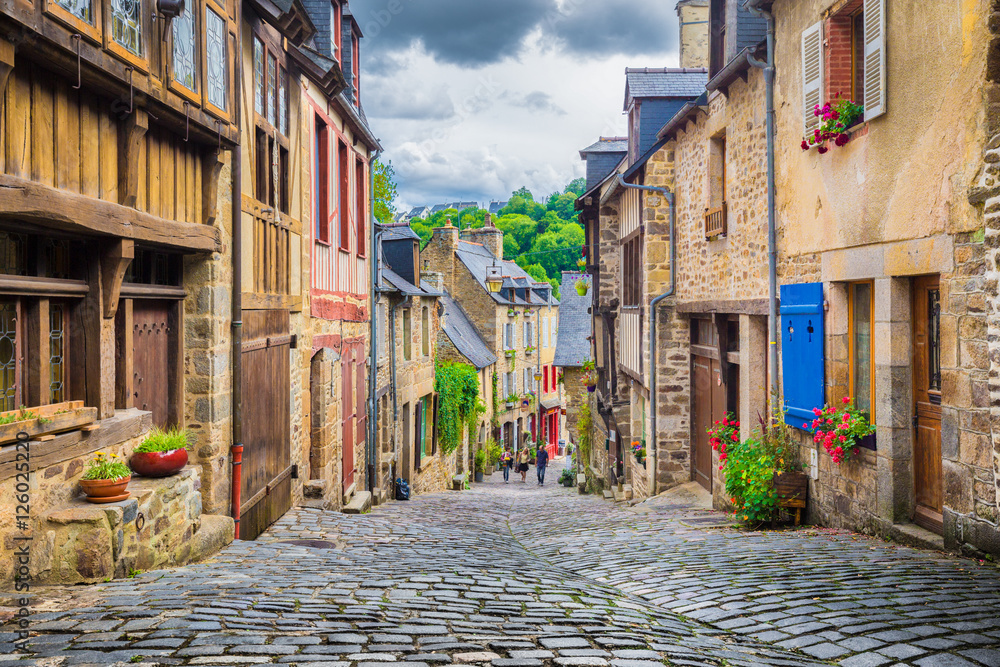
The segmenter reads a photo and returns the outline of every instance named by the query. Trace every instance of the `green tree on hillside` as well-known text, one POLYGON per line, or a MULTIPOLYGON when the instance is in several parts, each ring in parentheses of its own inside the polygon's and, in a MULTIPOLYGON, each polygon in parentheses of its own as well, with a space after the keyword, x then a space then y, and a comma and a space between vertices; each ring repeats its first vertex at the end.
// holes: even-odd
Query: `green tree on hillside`
POLYGON ((564 191, 565 194, 573 194, 578 197, 583 195, 586 191, 586 180, 583 176, 570 182, 566 187, 564 191))
POLYGON ((397 197, 397 187, 395 181, 395 173, 391 161, 384 162, 376 160, 373 166, 374 190, 374 215, 377 221, 383 224, 388 224, 393 222, 396 212, 394 203, 397 197))
POLYGON ((561 272, 575 267, 585 241, 584 229, 580 225, 573 223, 566 223, 557 231, 548 232, 537 237, 527 254, 527 261, 540 264, 545 270, 548 275, 561 282, 561 272))

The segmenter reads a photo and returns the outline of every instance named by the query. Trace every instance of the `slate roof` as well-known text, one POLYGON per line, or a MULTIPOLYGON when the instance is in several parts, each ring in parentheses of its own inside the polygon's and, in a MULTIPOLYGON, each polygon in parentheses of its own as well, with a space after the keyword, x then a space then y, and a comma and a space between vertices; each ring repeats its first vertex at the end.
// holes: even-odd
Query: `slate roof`
POLYGON ((626 86, 624 107, 627 111, 632 98, 683 98, 696 97, 702 93, 708 78, 707 70, 703 68, 626 68, 626 86))
POLYGON ((551 286, 547 283, 538 283, 526 272, 514 262, 508 260, 500 261, 483 245, 459 239, 456 256, 466 267, 484 290, 498 303, 509 305, 558 305, 560 301, 551 294, 551 286), (519 289, 531 288, 526 299, 519 298, 507 299, 499 293, 489 293, 486 287, 487 268, 493 265, 496 260, 502 267, 502 274, 505 278, 504 287, 515 286, 519 289), (544 299, 535 292, 535 287, 548 292, 548 298, 544 299))
POLYGON ((509 202, 507 201, 491 201, 488 210, 491 215, 496 215, 501 210, 507 206, 509 202))
POLYGON ((382 282, 384 291, 388 287, 390 291, 397 291, 406 296, 432 296, 432 294, 428 294, 425 290, 418 287, 409 282, 384 265, 381 269, 382 282))
POLYGON ((562 272, 562 295, 559 313, 558 333, 553 365, 561 367, 581 367, 584 361, 591 358, 591 343, 589 339, 592 334, 592 319, 588 309, 593 301, 590 292, 585 296, 581 296, 576 292, 575 283, 578 279, 591 277, 587 274, 574 272, 562 272))
POLYGON ((747 47, 755 47, 766 39, 767 31, 767 23, 765 18, 753 14, 745 7, 745 3, 739 3, 737 7, 737 37, 736 50, 738 52, 747 47))
POLYGON ((449 295, 445 293, 440 300, 444 310, 444 321, 443 330, 459 352, 464 356, 478 369, 484 368, 496 362, 497 358, 491 351, 476 328, 457 302, 449 295))
POLYGON ((585 148, 580 150, 581 159, 587 159, 587 154, 598 153, 627 153, 628 149, 628 137, 600 137, 597 142, 585 148))
POLYGON ((420 240, 419 234, 418 236, 407 223, 396 223, 391 225, 378 225, 378 230, 382 232, 381 241, 417 240, 420 240))

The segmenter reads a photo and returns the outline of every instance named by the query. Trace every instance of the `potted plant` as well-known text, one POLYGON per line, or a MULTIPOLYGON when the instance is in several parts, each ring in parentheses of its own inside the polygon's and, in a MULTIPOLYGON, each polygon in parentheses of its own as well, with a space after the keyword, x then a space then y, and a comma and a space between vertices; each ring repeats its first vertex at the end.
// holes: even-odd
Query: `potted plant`
POLYGON ((131 469, 114 454, 108 455, 99 452, 94 461, 89 464, 80 481, 80 485, 86 496, 86 501, 94 503, 106 503, 117 502, 128 498, 129 493, 126 488, 131 478, 131 469))
POLYGON ((645 465, 646 453, 646 449, 644 443, 637 441, 632 441, 632 451, 637 461, 641 465, 645 465))
POLYGON ((865 107, 845 98, 840 98, 838 93, 837 98, 832 102, 827 102, 824 106, 816 105, 814 109, 814 115, 820 118, 820 125, 814 130, 812 135, 806 135, 801 144, 801 148, 805 151, 815 147, 818 153, 823 154, 829 150, 828 141, 832 139, 836 147, 844 146, 851 140, 847 130, 854 125, 863 117, 865 107))
POLYGON ((591 284, 589 277, 585 277, 578 279, 575 283, 575 287, 578 295, 582 297, 587 295, 591 284))
POLYGON ((584 257, 580 257, 577 261, 577 266, 580 271, 583 271, 586 267, 586 260, 584 257))
POLYGON ((598 378, 595 370, 585 370, 581 377, 581 380, 589 393, 595 392, 598 380, 598 378))
POLYGON ((511 349, 509 350, 505 350, 504 354, 507 359, 514 359, 516 356, 516 350, 511 349))
POLYGON ((564 468, 562 471, 558 480, 559 484, 565 487, 572 487, 575 482, 575 476, 573 472, 570 468, 564 468))
POLYGON ((802 429, 812 431, 814 443, 822 443, 825 450, 831 457, 834 463, 838 464, 856 457, 860 454, 860 445, 874 434, 876 428, 869 423, 866 415, 856 407, 849 396, 844 396, 839 407, 830 405, 812 409, 815 417, 811 425, 803 423, 802 429))
POLYGON ((481 484, 484 480, 484 474, 486 467, 487 455, 485 449, 480 449, 475 452, 474 459, 474 481, 481 484))
POLYGON ((517 316, 517 312, 513 307, 509 307, 507 313, 508 317, 514 318, 517 316))
POLYGON ((181 429, 173 429, 166 431, 154 427, 146 438, 137 446, 132 455, 129 462, 132 471, 144 477, 165 477, 174 475, 180 472, 188 462, 187 447, 191 444, 193 437, 189 431, 181 429))
POLYGON ((509 410, 513 409, 519 400, 519 396, 513 393, 508 395, 505 400, 506 404, 506 408, 509 410))
POLYGON ((525 352, 526 356, 531 356, 533 352, 534 352, 536 348, 532 346, 528 346, 525 348, 525 352))

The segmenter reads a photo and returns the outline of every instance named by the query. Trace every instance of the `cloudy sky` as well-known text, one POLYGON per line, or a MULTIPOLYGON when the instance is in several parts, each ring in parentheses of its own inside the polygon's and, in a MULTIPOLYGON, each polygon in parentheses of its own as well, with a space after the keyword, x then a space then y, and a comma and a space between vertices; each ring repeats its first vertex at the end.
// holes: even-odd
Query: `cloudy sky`
POLYGON ((578 151, 602 136, 623 134, 624 68, 676 66, 677 20, 674 0, 351 0, 351 8, 365 35, 362 45, 362 99, 369 119, 397 173, 401 211, 411 206, 458 200, 485 202, 506 198, 510 192, 525 184, 540 198, 584 174, 578 151))

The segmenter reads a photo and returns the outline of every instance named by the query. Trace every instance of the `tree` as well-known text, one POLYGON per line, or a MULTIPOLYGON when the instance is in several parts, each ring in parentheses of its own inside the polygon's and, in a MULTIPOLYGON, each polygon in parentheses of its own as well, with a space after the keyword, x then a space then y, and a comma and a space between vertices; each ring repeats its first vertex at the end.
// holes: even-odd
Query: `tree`
POLYGON ((553 214, 566 221, 575 222, 577 218, 577 213, 575 209, 575 204, 577 199, 577 195, 572 193, 566 193, 562 194, 554 193, 548 198, 547 205, 548 212, 553 214))
POLYGON ((585 234, 583 229, 580 225, 573 223, 566 223, 556 231, 549 231, 537 237, 531 247, 530 252, 526 253, 529 261, 540 264, 545 270, 547 274, 554 277, 561 285, 561 271, 575 269, 577 260, 580 255, 581 249, 585 242, 585 234))
POLYGON ((512 193, 512 198, 519 197, 531 202, 533 202, 534 198, 532 194, 526 186, 522 186, 522 187, 512 193))
POLYGON ((528 216, 517 214, 501 216, 496 222, 496 227, 504 232, 505 238, 509 236, 516 242, 519 252, 530 248, 534 238, 537 233, 537 223, 528 216))
POLYGON ((374 215, 377 221, 383 224, 393 223, 396 212, 394 203, 397 197, 397 186, 395 182, 395 172, 390 160, 384 163, 380 160, 376 160, 373 165, 374 191, 374 215))
POLYGON ((503 238, 503 256, 506 258, 510 258, 517 257, 521 252, 520 247, 512 235, 505 235, 503 238))
POLYGON ((419 218, 415 218, 410 221, 410 227, 421 239, 420 246, 422 250, 429 242, 432 236, 432 227, 423 220, 419 218))
POLYGON ((586 191, 586 180, 583 176, 572 181, 567 185, 564 191, 565 194, 572 194, 578 197, 582 196, 586 191))

